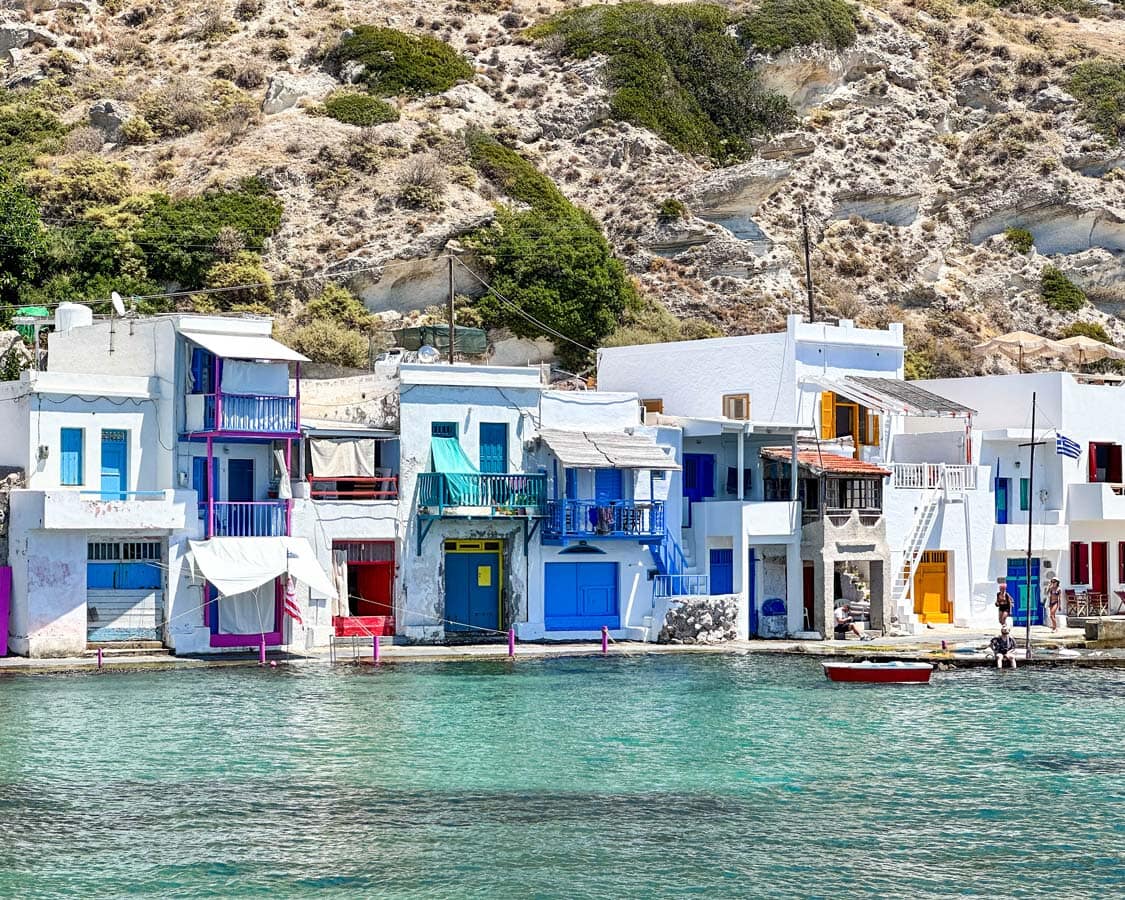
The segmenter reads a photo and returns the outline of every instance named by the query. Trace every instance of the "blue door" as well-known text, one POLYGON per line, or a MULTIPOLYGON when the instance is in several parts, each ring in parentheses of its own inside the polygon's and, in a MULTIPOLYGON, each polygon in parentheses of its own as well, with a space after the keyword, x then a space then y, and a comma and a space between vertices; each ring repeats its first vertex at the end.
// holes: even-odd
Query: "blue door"
POLYGON ((595 500, 598 505, 606 504, 614 501, 623 499, 622 494, 622 471, 617 469, 596 469, 595 474, 595 500))
POLYGON ((481 423, 479 431, 480 455, 480 463, 479 468, 481 473, 504 473, 508 471, 507 460, 508 429, 506 423, 481 423))
POLYGON ((227 500, 234 502, 250 502, 254 500, 254 459, 236 459, 232 458, 228 462, 227 500))
POLYGON ((1008 519, 1010 488, 1011 479, 1007 478, 997 478, 995 481, 995 520, 996 524, 1008 524, 1008 519))
POLYGON ((545 626, 547 631, 598 631, 604 626, 613 629, 620 628, 617 563, 603 562, 583 562, 579 563, 549 563, 545 565, 545 626))
POLYGON ((207 501, 213 498, 217 500, 219 496, 219 466, 217 461, 213 464, 212 471, 211 487, 209 491, 206 478, 207 466, 207 459, 203 457, 193 457, 192 485, 197 494, 197 499, 199 506, 199 516, 203 518, 206 508, 207 501))
POLYGON ((483 636, 500 629, 500 555, 496 552, 468 552, 458 551, 445 553, 445 629, 449 632, 471 632, 483 636))
POLYGON ((685 527, 691 527, 691 504, 705 498, 714 496, 715 458, 713 454, 704 454, 684 453, 682 478, 683 484, 683 495, 689 501, 685 514, 685 527))
POLYGON ((756 598, 756 570, 757 566, 756 553, 755 549, 749 549, 747 577, 749 620, 749 634, 751 638, 756 636, 758 632, 758 612, 756 598))
POLYGON ((733 593, 733 549, 711 549, 709 553, 710 567, 710 591, 712 595, 733 593))
POLYGON ((125 499, 125 493, 128 489, 127 478, 127 430, 107 429, 101 432, 101 471, 100 488, 103 499, 125 499))
MULTIPOLYGON (((1027 591, 1027 558, 1008 559, 1007 566, 1007 590, 1013 599, 1013 611, 1011 620, 1014 625, 1023 627, 1027 625, 1028 604, 1026 599, 1027 591)), ((1040 590, 1040 560, 1032 557, 1031 582, 1031 625, 1043 625, 1043 611, 1040 590)))

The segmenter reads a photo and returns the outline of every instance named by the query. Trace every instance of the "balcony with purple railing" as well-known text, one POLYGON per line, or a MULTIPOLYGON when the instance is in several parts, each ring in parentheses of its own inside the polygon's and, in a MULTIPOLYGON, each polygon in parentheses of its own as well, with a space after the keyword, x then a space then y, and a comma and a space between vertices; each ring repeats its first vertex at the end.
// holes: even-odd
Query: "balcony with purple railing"
POLYGON ((212 504, 207 502, 199 502, 199 514, 206 524, 208 537, 262 537, 285 536, 288 532, 287 512, 289 504, 284 500, 269 500, 265 501, 216 501, 212 504))

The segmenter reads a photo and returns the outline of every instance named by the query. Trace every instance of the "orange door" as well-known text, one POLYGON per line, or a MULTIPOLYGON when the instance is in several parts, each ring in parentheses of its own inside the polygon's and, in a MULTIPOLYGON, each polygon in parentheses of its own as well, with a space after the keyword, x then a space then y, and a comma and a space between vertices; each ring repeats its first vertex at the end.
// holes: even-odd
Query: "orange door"
POLYGON ((948 596, 948 570, 947 553, 943 551, 928 551, 923 554, 923 558, 916 571, 913 590, 916 615, 925 623, 951 623, 953 618, 952 613, 952 605, 948 596))

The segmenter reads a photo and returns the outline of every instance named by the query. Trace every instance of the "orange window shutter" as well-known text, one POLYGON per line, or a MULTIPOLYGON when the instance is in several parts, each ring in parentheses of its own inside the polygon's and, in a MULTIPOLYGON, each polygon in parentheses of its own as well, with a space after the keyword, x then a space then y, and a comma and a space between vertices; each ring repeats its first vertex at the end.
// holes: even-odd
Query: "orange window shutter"
POLYGON ((869 444, 872 446, 880 446, 881 426, 880 416, 877 414, 871 414, 871 423, 869 429, 869 444))
POLYGON ((829 440, 835 438, 835 397, 832 392, 826 391, 821 393, 821 409, 820 436, 822 440, 829 440))

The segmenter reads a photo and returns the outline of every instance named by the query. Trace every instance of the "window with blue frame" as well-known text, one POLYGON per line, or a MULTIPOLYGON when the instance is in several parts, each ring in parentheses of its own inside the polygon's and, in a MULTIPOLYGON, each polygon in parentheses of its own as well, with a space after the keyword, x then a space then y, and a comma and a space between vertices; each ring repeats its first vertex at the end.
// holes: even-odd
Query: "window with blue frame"
POLYGON ((79 428, 62 428, 60 432, 60 485, 82 485, 84 481, 84 430, 79 428))
POLYGON ((455 422, 431 422, 431 436, 445 438, 458 438, 458 424, 455 422))

